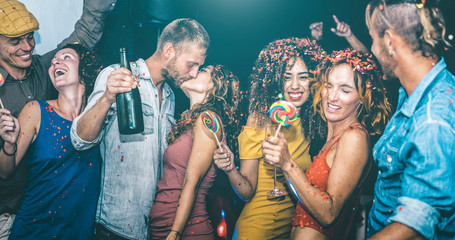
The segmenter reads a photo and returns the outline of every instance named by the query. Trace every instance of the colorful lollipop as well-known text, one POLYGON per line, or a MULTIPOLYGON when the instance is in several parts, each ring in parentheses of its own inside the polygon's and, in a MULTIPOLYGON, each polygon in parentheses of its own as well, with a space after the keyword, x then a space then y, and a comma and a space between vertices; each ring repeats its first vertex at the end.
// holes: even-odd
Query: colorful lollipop
MULTIPOLYGON (((5 79, 1 73, 0 74, 0 87, 3 86, 4 82, 5 84, 5 79)), ((0 97, 0 107, 3 108, 4 108, 4 106, 0 97)))
POLYGON ((293 104, 285 101, 284 100, 280 100, 275 102, 271 105, 269 112, 269 114, 271 118, 275 123, 279 124, 279 126, 276 132, 275 137, 278 133, 282 125, 283 126, 287 126, 291 125, 294 121, 296 121, 298 117, 298 113, 297 110, 293 104))
POLYGON ((0 87, 5 83, 5 79, 1 73, 0 74, 0 87))
POLYGON ((215 137, 216 140, 219 147, 221 148, 220 142, 219 141, 215 133, 217 133, 219 130, 219 124, 218 120, 214 114, 208 111, 206 111, 201 114, 201 118, 204 124, 208 130, 212 132, 215 137))

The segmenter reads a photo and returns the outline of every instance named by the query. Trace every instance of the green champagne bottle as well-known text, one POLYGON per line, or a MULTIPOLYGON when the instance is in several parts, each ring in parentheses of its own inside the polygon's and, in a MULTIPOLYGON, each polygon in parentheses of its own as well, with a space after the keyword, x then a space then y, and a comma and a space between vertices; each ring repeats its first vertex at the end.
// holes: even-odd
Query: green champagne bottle
MULTIPOLYGON (((128 92, 120 93, 116 94, 117 113, 119 132, 124 135, 142 133, 144 130, 144 126, 142 109, 142 105, 140 93, 138 87, 137 87, 128 92)), ((126 48, 120 48, 120 66, 125 68, 131 71, 130 65, 127 57, 126 48)))

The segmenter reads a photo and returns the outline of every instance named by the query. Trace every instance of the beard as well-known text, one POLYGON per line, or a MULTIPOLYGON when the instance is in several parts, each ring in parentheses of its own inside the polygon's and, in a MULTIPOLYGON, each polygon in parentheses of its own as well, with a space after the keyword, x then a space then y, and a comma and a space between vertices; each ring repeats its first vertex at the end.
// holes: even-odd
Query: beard
POLYGON ((393 59, 393 57, 389 55, 388 51, 386 50, 384 44, 383 46, 381 43, 379 56, 377 58, 381 66, 384 75, 386 80, 396 79, 397 78, 394 72, 397 66, 397 61, 393 59))
POLYGON ((178 71, 175 66, 176 58, 174 58, 166 65, 164 69, 162 69, 162 75, 167 81, 169 83, 174 87, 179 88, 181 84, 185 81, 192 79, 192 77, 190 76, 185 76, 178 71))

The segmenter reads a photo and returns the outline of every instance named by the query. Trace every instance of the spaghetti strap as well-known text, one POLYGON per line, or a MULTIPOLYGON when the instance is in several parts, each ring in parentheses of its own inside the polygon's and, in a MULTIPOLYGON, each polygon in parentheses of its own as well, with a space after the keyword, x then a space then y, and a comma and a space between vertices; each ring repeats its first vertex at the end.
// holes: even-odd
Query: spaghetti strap
POLYGON ((338 137, 330 146, 323 150, 321 150, 321 154, 323 152, 328 152, 339 140, 343 135, 346 130, 349 129, 353 129, 355 127, 359 127, 361 129, 369 136, 369 134, 365 127, 360 123, 355 123, 357 124, 354 124, 345 129, 339 137, 338 135, 338 137))

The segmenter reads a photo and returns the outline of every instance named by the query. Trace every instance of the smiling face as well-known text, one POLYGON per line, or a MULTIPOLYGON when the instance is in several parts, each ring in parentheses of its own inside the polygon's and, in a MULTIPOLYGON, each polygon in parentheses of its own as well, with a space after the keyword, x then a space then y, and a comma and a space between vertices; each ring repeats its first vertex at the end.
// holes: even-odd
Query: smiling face
POLYGON ((334 67, 328 77, 324 87, 321 91, 324 114, 328 122, 340 122, 349 119, 356 118, 358 109, 361 103, 354 80, 354 73, 351 67, 347 64, 342 64, 334 67))
POLYGON ((284 73, 284 99, 292 104, 298 109, 308 100, 310 92, 309 89, 310 78, 310 74, 307 67, 302 59, 298 58, 292 68, 288 70, 284 73))
POLYGON ((68 48, 64 48, 56 53, 56 54, 52 60, 52 63, 48 71, 50 77, 55 88, 59 89, 60 87, 70 85, 77 85, 81 84, 79 80, 79 59, 78 55, 74 49, 68 48))
POLYGON ((8 66, 3 68, 9 68, 13 70, 24 70, 29 67, 30 67, 31 63, 32 55, 35 45, 34 32, 32 32, 21 36, 12 38, 0 35, 0 65, 3 66, 7 65, 8 66))

